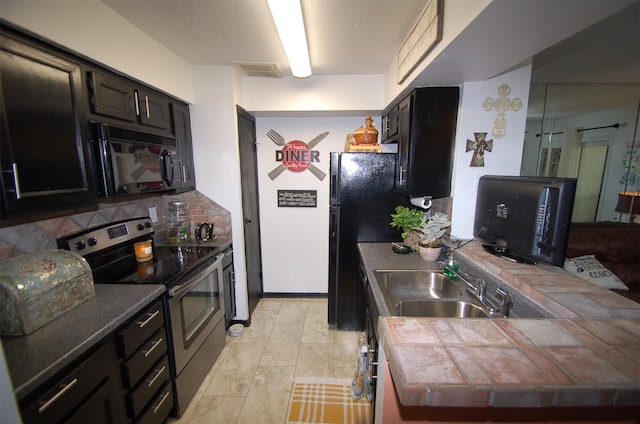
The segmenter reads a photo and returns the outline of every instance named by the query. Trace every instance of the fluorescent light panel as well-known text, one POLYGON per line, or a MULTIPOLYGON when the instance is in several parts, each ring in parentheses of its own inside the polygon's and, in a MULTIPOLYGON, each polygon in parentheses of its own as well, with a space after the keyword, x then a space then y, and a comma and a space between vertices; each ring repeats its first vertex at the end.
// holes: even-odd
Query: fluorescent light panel
POLYGON ((307 77, 311 75, 311 70, 307 42, 302 14, 300 0, 268 0, 269 7, 275 23, 293 75, 294 77, 303 78, 307 77))

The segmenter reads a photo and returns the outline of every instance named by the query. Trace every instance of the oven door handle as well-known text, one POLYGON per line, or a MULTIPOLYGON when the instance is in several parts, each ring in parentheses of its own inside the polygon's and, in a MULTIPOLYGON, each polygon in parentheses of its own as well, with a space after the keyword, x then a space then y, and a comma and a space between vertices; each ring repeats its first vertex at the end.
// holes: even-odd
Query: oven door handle
MULTIPOLYGON (((192 278, 187 282, 183 284, 177 285, 171 288, 167 291, 169 299, 177 296, 179 297, 188 292, 193 288, 193 286, 198 284, 199 280, 198 278, 192 278)), ((217 267, 221 267, 222 260, 224 256, 223 254, 215 256, 213 264, 207 267, 206 270, 213 270, 217 267)))

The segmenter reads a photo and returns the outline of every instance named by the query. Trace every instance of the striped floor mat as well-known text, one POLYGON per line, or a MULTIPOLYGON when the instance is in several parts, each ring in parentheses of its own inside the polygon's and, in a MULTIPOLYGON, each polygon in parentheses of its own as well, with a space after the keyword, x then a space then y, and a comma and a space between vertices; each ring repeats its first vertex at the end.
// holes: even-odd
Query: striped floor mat
POLYGON ((372 408, 370 402, 365 399, 353 399, 349 382, 312 382, 296 381, 294 387, 289 404, 288 423, 315 423, 348 424, 368 424, 372 422, 372 408))

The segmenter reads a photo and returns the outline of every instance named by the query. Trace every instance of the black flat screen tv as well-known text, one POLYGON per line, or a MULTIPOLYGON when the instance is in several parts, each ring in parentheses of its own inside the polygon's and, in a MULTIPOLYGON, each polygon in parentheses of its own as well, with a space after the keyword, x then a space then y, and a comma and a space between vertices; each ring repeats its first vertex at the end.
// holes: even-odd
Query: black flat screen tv
POLYGON ((474 234, 483 242, 483 247, 490 252, 518 262, 530 263, 544 262, 563 267, 577 181, 573 178, 503 176, 486 175, 479 178, 474 225, 474 234))

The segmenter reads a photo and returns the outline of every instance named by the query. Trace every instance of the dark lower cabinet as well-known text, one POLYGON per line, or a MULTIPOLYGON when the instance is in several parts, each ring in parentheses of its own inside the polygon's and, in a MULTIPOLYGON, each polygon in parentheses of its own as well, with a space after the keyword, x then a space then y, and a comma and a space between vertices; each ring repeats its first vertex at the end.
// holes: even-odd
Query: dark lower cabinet
POLYGON ((367 339, 368 352, 366 364, 369 375, 372 377, 370 382, 371 388, 373 409, 375 413, 375 405, 378 365, 378 344, 377 329, 379 314, 369 281, 361 257, 359 260, 359 275, 365 291, 365 297, 366 301, 365 308, 365 332, 367 339))
POLYGON ((164 423, 174 405, 173 389, 168 354, 168 345, 164 322, 164 306, 159 299, 101 342, 92 352, 69 366, 67 371, 21 401, 22 418, 25 423, 164 423))
POLYGON ((129 421, 136 422, 161 423, 165 421, 174 404, 171 376, 168 357, 168 345, 164 317, 164 309, 161 301, 157 301, 135 317, 126 325, 116 332, 116 338, 121 365, 120 364, 129 421))
POLYGON ((236 313, 235 282, 233 262, 233 251, 231 247, 223 252, 224 256, 222 265, 223 269, 224 294, 225 304, 225 328, 228 328, 236 313))
POLYGON ((117 370, 117 361, 115 345, 113 337, 109 337, 105 343, 90 355, 76 364, 72 370, 49 385, 47 389, 28 405, 22 408, 22 417, 24 423, 54 423, 58 422, 93 423, 121 423, 127 421, 119 376, 117 370))
POLYGON ((46 50, 34 40, 20 37, 0 26, 0 131, 1 203, 0 218, 12 218, 49 211, 79 207, 97 207, 97 194, 93 166, 85 122, 83 81, 80 63, 70 56, 51 50, 46 50))

